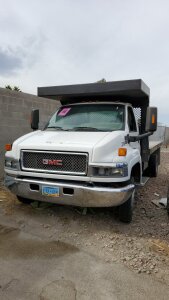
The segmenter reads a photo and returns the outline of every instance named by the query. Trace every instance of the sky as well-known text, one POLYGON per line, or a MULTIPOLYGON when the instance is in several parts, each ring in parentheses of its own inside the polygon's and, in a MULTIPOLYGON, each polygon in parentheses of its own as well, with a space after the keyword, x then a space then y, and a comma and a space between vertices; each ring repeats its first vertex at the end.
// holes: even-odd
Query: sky
POLYGON ((95 82, 103 78, 109 81, 136 79, 141 78, 150 88, 150 105, 158 107, 158 121, 165 124, 169 125, 169 19, 169 0, 163 0, 88 0, 16 0, 0 0, 0 86, 4 87, 9 84, 13 86, 18 86, 24 92, 37 95, 37 87, 44 86, 60 85, 95 82))

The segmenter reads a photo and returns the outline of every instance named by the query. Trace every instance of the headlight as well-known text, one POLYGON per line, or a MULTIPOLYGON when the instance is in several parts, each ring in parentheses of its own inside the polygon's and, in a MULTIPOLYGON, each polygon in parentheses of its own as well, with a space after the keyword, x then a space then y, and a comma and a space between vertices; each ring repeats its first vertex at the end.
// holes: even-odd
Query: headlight
POLYGON ((5 161, 5 166, 6 168, 15 169, 19 169, 19 162, 18 161, 11 158, 6 158, 5 161))
POLYGON ((9 168, 11 168, 11 161, 9 160, 5 160, 5 166, 9 168))
POLYGON ((124 177, 128 176, 128 165, 125 163, 118 163, 117 162, 116 167, 93 167, 93 176, 110 177, 124 177))

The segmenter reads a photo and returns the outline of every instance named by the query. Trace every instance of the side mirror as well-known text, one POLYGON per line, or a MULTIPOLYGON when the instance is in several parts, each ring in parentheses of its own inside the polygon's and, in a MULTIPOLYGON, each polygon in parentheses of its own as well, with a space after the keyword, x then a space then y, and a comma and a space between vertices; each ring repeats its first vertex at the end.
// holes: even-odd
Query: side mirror
POLYGON ((31 127, 33 130, 37 130, 39 127, 39 109, 33 109, 31 113, 31 127))
POLYGON ((148 132, 153 132, 157 130, 157 107, 148 107, 147 109, 146 122, 146 126, 145 131, 148 132))

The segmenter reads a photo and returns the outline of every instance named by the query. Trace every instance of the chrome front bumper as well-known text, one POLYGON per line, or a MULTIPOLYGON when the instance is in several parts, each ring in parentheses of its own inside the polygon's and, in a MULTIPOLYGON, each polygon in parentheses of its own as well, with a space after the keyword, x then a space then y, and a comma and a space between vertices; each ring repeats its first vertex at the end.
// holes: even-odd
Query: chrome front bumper
POLYGON ((33 179, 33 178, 28 179, 13 177, 6 174, 5 181, 5 185, 10 191, 16 195, 29 199, 60 204, 77 206, 84 207, 108 207, 117 206, 123 203, 128 200, 132 193, 135 187, 132 183, 124 187, 118 188, 110 188, 95 186, 88 186, 84 183, 69 183, 62 181, 53 181, 33 179), (42 186, 59 187, 59 197, 46 196, 42 195, 42 186))

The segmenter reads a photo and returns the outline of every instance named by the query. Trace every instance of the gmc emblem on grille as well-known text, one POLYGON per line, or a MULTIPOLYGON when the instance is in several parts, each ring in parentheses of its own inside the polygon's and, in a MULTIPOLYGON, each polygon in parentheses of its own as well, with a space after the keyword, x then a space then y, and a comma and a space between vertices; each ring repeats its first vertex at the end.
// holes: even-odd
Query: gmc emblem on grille
POLYGON ((62 160, 58 160, 48 159, 43 159, 42 162, 44 165, 49 165, 60 166, 64 165, 62 163, 62 160))

